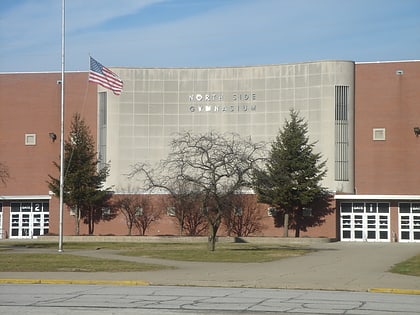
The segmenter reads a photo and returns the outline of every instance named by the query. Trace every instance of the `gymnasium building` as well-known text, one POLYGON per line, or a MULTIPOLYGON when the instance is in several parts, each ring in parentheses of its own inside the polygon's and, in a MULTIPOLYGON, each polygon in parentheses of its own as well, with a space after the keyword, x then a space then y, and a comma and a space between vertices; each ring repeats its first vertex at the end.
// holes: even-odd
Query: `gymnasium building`
MULTIPOLYGON (((176 133, 186 131, 201 133, 212 130, 237 133, 257 141, 272 142, 288 117, 291 109, 296 109, 308 124, 309 138, 326 161, 327 175, 322 183, 334 194, 335 212, 326 217, 323 225, 311 228, 300 234, 307 237, 326 237, 344 241, 392 242, 420 242, 420 61, 358 62, 334 60, 287 64, 213 68, 109 68, 125 82, 121 95, 114 95, 111 91, 89 81, 89 72, 65 72, 65 139, 67 139, 73 113, 81 113, 96 141, 98 153, 104 161, 110 161, 110 174, 105 187, 113 187, 115 194, 125 194, 138 183, 127 176, 137 162, 156 163, 167 156, 169 142, 176 133)), ((0 180, 0 237, 20 239, 59 233, 59 199, 48 190, 48 174, 58 178, 58 171, 52 162, 59 162, 60 146, 60 118, 61 72, 47 73, 0 73, 0 162, 7 167, 10 176, 4 185, 0 180)), ((178 235, 179 231, 170 211, 162 210, 167 214, 151 225, 146 235, 178 235)), ((119 215, 114 220, 101 222, 94 227, 96 235, 127 235, 127 229, 123 216, 119 215)), ((264 228, 256 236, 283 236, 282 228, 276 228, 266 205, 259 205, 264 228)), ((74 219, 71 212, 65 206, 64 217, 64 235, 74 234, 74 219)), ((81 224, 82 234, 88 230, 81 224)))

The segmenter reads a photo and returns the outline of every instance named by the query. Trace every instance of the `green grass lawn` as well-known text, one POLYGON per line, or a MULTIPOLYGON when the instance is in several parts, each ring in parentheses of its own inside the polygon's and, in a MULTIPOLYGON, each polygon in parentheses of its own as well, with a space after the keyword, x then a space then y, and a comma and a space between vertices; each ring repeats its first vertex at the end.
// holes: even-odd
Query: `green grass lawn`
POLYGON ((184 261, 211 262, 253 263, 267 262, 293 256, 299 256, 310 252, 303 247, 290 247, 270 245, 264 245, 228 243, 216 244, 216 250, 212 252, 207 249, 207 244, 201 243, 170 243, 149 244, 145 243, 139 248, 133 248, 129 250, 125 250, 121 252, 122 255, 133 256, 140 256, 165 259, 184 261))
POLYGON ((398 273, 407 275, 420 276, 420 254, 417 255, 405 261, 399 263, 392 267, 390 271, 394 273, 398 273))
POLYGON ((215 252, 207 251, 207 243, 142 243, 128 242, 124 243, 112 242, 71 242, 63 244, 64 253, 36 253, 36 249, 52 250, 58 248, 56 243, 30 241, 20 242, 0 242, 0 272, 9 272, 32 271, 36 272, 51 271, 79 271, 94 272, 103 271, 107 272, 122 271, 140 271, 161 269, 166 267, 162 265, 155 265, 124 261, 123 257, 119 260, 109 260, 75 255, 70 253, 75 250, 117 250, 123 256, 139 256, 174 260, 208 262, 222 262, 245 263, 266 262, 292 256, 302 255, 310 251, 302 247, 284 247, 272 245, 254 245, 246 243, 218 243, 215 252))
POLYGON ((114 260, 94 258, 61 253, 48 254, 26 253, 28 254, 22 253, 17 254, 4 252, 0 254, 0 272, 85 272, 116 272, 147 271, 163 269, 167 267, 157 265, 131 262, 119 260, 114 260))
MULTIPOLYGON (((138 247, 139 243, 131 242, 123 242, 125 243, 117 242, 64 242, 63 245, 64 250, 90 250, 103 248, 114 249, 129 249, 138 247)), ((28 248, 37 249, 35 248, 46 249, 58 249, 58 243, 54 242, 50 242, 38 241, 35 240, 31 241, 24 240, 22 241, 10 241, 0 242, 0 251, 16 249, 28 248)))
MULTIPOLYGON (((14 242, 0 242, 0 272, 27 271, 79 271, 94 272, 103 271, 108 272, 157 270, 168 267, 163 265, 156 265, 124 261, 123 257, 119 260, 114 260, 84 257, 70 254, 75 250, 117 250, 121 256, 138 256, 185 261, 210 262, 253 263, 258 263, 272 261, 288 257, 303 255, 311 251, 302 246, 283 246, 271 244, 258 245, 247 243, 217 243, 215 252, 207 251, 207 243, 157 243, 127 242, 123 243, 117 242, 69 242, 63 244, 64 253, 36 253, 33 249, 49 249, 53 250, 58 248, 57 243, 30 241, 22 241, 14 242), (29 253, 21 249, 32 249, 29 253)), ((420 254, 396 265, 389 271, 409 275, 420 276, 420 254)))

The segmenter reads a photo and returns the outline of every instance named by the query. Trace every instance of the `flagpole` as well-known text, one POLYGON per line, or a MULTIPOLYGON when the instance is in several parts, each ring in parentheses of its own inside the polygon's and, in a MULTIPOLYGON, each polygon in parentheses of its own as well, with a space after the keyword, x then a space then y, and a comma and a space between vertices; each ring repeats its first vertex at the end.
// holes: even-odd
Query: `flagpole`
POLYGON ((61 29, 61 103, 60 126, 60 186, 59 199, 60 197, 59 206, 59 246, 58 251, 61 252, 63 251, 63 223, 64 185, 64 86, 65 56, 65 0, 62 0, 62 5, 61 18, 62 22, 61 29))

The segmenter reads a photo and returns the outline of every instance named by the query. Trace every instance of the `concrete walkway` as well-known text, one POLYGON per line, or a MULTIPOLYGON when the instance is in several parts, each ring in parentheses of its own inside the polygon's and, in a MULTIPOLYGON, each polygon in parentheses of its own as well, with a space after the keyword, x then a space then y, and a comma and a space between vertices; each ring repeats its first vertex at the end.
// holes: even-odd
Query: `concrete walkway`
POLYGON ((313 244, 309 247, 317 250, 309 254, 298 257, 292 257, 272 262, 262 263, 218 263, 184 262, 136 257, 120 256, 117 251, 107 250, 84 251, 66 250, 64 253, 104 258, 160 264, 176 268, 157 271, 139 272, 96 273, 76 272, 12 273, 0 273, 0 283, 83 283, 142 284, 159 285, 233 287, 303 289, 334 290, 388 292, 412 294, 420 294, 420 277, 400 275, 387 272, 393 265, 420 253, 420 244, 408 243, 354 243, 339 242, 313 244))

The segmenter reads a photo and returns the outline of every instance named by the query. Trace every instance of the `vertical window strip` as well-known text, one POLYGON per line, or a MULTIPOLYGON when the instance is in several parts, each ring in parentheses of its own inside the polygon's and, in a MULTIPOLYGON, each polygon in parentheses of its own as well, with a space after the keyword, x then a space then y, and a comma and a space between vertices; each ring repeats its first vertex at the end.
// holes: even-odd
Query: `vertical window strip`
POLYGON ((107 96, 106 92, 100 92, 99 94, 98 92, 99 110, 99 116, 98 120, 99 126, 98 144, 99 158, 100 162, 99 165, 99 169, 102 169, 106 164, 106 146, 107 138, 106 140, 107 124, 107 96))
POLYGON ((348 86, 335 86, 335 180, 343 181, 347 181, 349 178, 349 172, 348 168, 349 164, 349 156, 348 147, 349 143, 348 124, 348 86))

